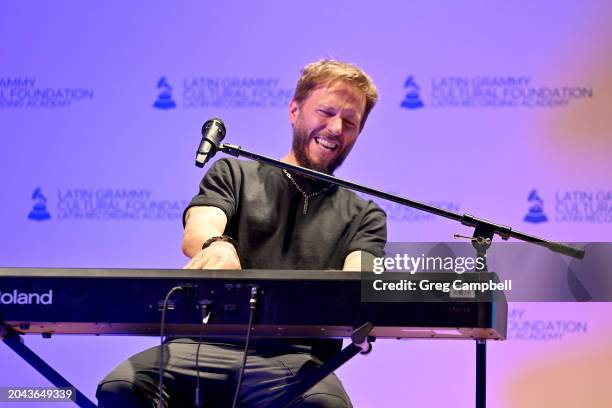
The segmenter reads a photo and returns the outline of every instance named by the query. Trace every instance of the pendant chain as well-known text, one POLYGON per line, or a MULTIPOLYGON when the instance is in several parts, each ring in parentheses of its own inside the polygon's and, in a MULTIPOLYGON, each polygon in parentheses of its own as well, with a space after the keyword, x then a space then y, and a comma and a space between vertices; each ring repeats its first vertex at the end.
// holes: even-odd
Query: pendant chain
POLYGON ((306 215, 308 210, 309 200, 310 199, 321 194, 329 189, 331 185, 324 188, 323 189, 310 194, 305 193, 302 189, 293 178, 290 173, 286 169, 281 169, 290 181, 302 195, 304 199, 303 215, 306 215))

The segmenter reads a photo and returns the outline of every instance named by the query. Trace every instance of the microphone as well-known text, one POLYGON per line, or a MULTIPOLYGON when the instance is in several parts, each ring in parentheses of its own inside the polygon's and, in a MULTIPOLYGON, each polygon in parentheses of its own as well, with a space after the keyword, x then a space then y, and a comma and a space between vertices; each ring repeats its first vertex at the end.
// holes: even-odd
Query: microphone
POLYGON ((202 139, 196 154, 196 160, 195 165, 201 168, 215 155, 220 143, 224 138, 226 133, 226 129, 223 121, 218 118, 214 118, 205 122, 202 128, 202 139))

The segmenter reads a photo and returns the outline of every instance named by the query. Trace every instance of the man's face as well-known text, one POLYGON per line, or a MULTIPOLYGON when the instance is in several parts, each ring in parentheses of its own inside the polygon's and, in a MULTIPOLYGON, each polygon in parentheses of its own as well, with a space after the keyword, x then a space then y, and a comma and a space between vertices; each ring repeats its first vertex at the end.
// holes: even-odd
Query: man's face
POLYGON ((289 118, 293 128, 293 140, 292 151, 299 165, 330 174, 341 165, 353 146, 360 132, 360 127, 365 107, 365 96, 357 89, 351 85, 338 81, 329 86, 325 85, 312 90, 306 99, 300 105, 295 101, 290 102, 289 118))

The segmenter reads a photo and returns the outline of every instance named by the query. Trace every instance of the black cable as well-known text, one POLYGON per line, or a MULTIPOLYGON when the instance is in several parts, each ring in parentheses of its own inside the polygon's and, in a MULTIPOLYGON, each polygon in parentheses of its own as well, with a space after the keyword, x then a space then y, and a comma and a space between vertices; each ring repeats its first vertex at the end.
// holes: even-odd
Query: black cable
POLYGON ((199 356, 200 348, 202 341, 203 332, 203 328, 201 328, 198 340, 198 343, 196 351, 196 359, 195 363, 196 367, 196 378, 195 401, 195 408, 202 408, 202 402, 200 394, 200 379, 199 360, 199 356))
POLYGON ((203 341, 203 337, 204 327, 208 322, 211 312, 208 312, 208 305, 211 303, 205 303, 201 302, 200 306, 202 314, 202 322, 200 326, 200 330, 198 339, 198 343, 196 351, 196 358, 195 362, 196 370, 196 377, 195 404, 196 408, 202 408, 202 401, 200 393, 200 379, 199 358, 199 354, 201 345, 203 341))
POLYGON ((170 298, 173 293, 180 290, 184 290, 182 286, 176 286, 170 289, 165 298, 162 307, 161 325, 160 330, 160 335, 159 372, 159 401, 158 408, 164 408, 163 386, 164 364, 164 340, 165 318, 165 314, 167 309, 167 305, 170 298))
POLYGON ((251 289, 250 304, 250 313, 249 320, 246 337, 243 359, 239 373, 238 380, 233 401, 232 408, 236 408, 236 405, 238 400, 241 383, 246 364, 248 354, 248 350, 251 334, 255 311, 256 309, 258 288, 254 285, 251 289))

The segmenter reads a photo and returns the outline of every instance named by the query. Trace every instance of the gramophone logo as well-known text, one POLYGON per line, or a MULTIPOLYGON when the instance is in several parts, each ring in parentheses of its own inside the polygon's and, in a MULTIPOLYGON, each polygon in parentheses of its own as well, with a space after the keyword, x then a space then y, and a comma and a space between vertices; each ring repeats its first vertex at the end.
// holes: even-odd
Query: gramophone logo
POLYGON ((158 109, 165 110, 175 108, 176 104, 172 98, 172 88, 167 81, 165 76, 162 76, 157 83, 157 87, 159 91, 158 97, 153 106, 158 109))
POLYGON ((424 105, 420 97, 420 87, 414 80, 414 76, 409 76, 406 80, 404 84, 404 88, 406 88, 406 94, 404 99, 401 104, 401 108, 411 109, 415 109, 422 108, 424 105))
POLYGON ((533 189, 530 193, 528 197, 528 201, 530 205, 528 212, 525 216, 524 219, 525 222, 536 223, 548 222, 548 219, 544 212, 543 207, 543 200, 539 197, 536 189, 533 189))
POLYGON ((41 191, 41 188, 36 188, 32 195, 32 199, 34 202, 33 207, 28 216, 28 219, 36 221, 42 221, 50 219, 51 217, 46 207, 47 200, 41 191))

